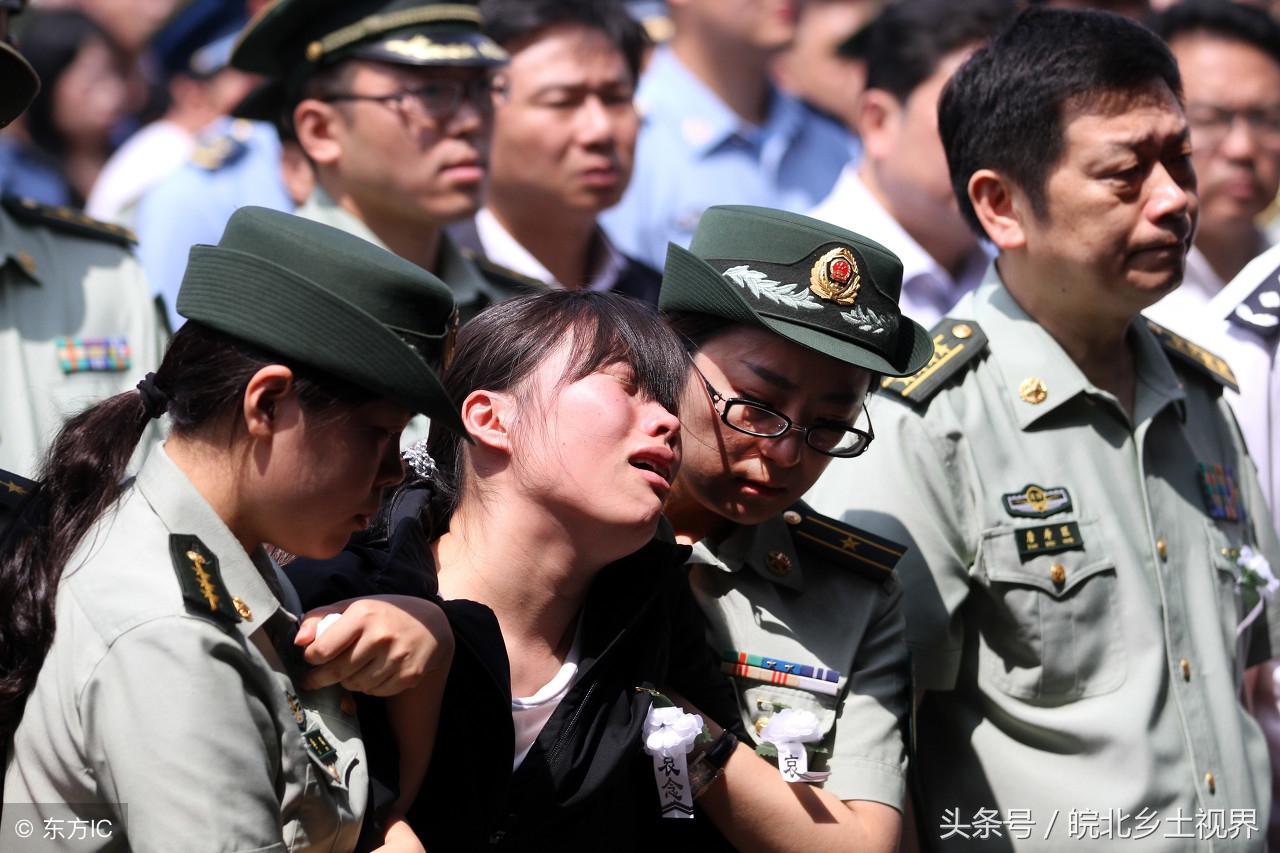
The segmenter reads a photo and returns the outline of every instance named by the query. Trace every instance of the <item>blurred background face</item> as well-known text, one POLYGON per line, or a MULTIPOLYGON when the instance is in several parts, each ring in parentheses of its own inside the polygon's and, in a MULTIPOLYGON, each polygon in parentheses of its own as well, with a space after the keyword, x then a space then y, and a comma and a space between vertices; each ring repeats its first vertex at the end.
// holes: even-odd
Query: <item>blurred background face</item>
POLYGON ((968 228, 959 212, 950 182, 950 174, 937 125, 937 105, 943 87, 973 50, 965 48, 946 55, 932 75, 920 83, 902 103, 884 90, 868 90, 861 114, 859 126, 867 156, 867 167, 873 171, 876 185, 885 197, 893 214, 909 228, 927 232, 949 231, 967 235, 968 228))
POLYGON ((790 48, 776 59, 775 72, 783 89, 853 128, 856 121, 856 103, 865 82, 866 71, 864 61, 837 56, 836 49, 843 41, 868 23, 880 8, 880 0, 807 0, 800 13, 794 40, 790 48))
POLYGON ((676 36, 680 37, 682 28, 695 29, 719 42, 729 42, 764 51, 779 51, 790 45, 795 37, 797 21, 805 0, 670 0, 669 4, 676 24, 676 36))
POLYGON ((103 40, 94 38, 83 42, 75 58, 58 79, 53 92, 53 121, 58 130, 72 143, 105 144, 111 129, 123 114, 126 105, 127 89, 122 70, 114 52, 103 40))
POLYGON ((1171 45, 1183 79, 1186 106, 1201 203, 1202 227, 1229 225, 1250 227, 1256 216, 1270 204, 1280 186, 1280 64, 1252 45, 1210 34, 1193 32, 1175 38, 1171 45))
POLYGON ((569 209, 595 214, 619 201, 630 179, 639 120, 632 101, 635 82, 621 53, 600 30, 568 24, 550 28, 522 45, 513 45, 511 61, 500 77, 507 83, 507 93, 498 97, 494 126, 490 191, 495 199, 509 198, 527 208, 569 209))

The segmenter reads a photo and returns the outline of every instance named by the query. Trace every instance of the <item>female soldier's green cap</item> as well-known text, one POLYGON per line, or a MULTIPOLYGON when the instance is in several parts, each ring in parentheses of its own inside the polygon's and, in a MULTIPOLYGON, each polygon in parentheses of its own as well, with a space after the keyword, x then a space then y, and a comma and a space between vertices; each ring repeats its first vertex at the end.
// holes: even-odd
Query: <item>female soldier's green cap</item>
POLYGON ((482 18, 474 0, 455 0, 451 2, 425 2, 421 0, 279 0, 266 6, 247 26, 234 49, 230 62, 234 67, 275 78, 301 79, 309 69, 354 57, 410 66, 490 66, 505 63, 508 54, 481 30, 482 18))
POLYGON ((659 303, 661 310, 699 313, 766 329, 832 358, 888 376, 909 375, 927 363, 934 349, 927 331, 899 311, 902 276, 902 262, 886 248, 857 234, 808 217, 777 210, 748 206, 715 206, 702 215, 689 249, 669 245, 659 303))
POLYGON ((444 283, 425 270, 369 242, 329 226, 266 208, 242 207, 232 215, 217 246, 199 245, 192 247, 176 305, 178 314, 233 337, 371 391, 463 434, 459 413, 433 368, 448 359, 457 322, 452 293, 444 283))

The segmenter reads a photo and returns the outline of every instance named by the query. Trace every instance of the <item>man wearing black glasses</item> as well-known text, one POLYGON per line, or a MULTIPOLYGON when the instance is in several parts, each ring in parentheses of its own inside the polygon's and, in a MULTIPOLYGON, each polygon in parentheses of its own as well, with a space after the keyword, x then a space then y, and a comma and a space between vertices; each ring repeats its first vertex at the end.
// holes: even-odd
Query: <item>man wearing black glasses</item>
POLYGON ((493 112, 492 70, 506 62, 507 53, 480 31, 481 16, 473 3, 431 3, 420 0, 363 0, 356 2, 281 0, 258 17, 245 32, 232 57, 232 65, 274 79, 283 114, 316 172, 317 186, 297 213, 361 236, 437 274, 453 288, 463 322, 491 303, 510 296, 531 282, 464 254, 442 231, 445 224, 472 216, 480 206, 487 175, 493 112))

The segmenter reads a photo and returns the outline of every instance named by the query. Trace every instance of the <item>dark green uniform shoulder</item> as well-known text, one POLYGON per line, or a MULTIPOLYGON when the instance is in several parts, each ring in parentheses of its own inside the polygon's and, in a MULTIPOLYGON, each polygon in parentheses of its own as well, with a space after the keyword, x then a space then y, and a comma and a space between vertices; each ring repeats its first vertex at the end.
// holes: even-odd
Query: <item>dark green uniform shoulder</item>
POLYGON ((27 225, 45 227, 54 231, 111 243, 130 249, 137 243, 136 235, 128 228, 94 219, 77 210, 67 207, 46 205, 29 198, 14 196, 4 196, 0 203, 15 220, 27 225))
POLYGON ((514 296, 548 289, 547 284, 533 277, 524 275, 497 264, 480 254, 468 249, 462 249, 462 255, 475 266, 487 282, 506 294, 514 296))
POLYGON ((971 320, 944 318, 929 331, 934 347, 933 357, 919 370, 905 377, 884 377, 880 387, 886 392, 918 405, 924 405, 943 387, 986 351, 988 338, 978 324, 971 320))
POLYGON ((804 549, 817 552, 823 558, 878 583, 882 583, 893 576, 895 566, 907 550, 906 546, 816 512, 801 500, 790 507, 783 516, 798 550, 804 549))
POLYGON ((14 473, 0 469, 0 555, 4 555, 9 537, 15 528, 15 522, 24 507, 34 496, 38 489, 38 484, 14 473))
POLYGON ((1202 377, 1206 377, 1216 384, 1238 392, 1239 388, 1233 372, 1225 360, 1150 320, 1144 318, 1148 327, 1166 351, 1172 356, 1175 367, 1189 367, 1193 373, 1202 377))
POLYGON ((235 623, 242 620, 222 579, 216 556, 195 535, 170 534, 171 558, 188 611, 214 621, 235 623))

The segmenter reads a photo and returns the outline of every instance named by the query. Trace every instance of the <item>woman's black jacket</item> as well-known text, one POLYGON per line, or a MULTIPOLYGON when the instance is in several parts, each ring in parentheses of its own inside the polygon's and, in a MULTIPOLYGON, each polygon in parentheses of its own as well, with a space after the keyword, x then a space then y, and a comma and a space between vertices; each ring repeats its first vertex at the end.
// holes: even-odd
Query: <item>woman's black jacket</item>
MULTIPOLYGON (((431 552, 418 517, 429 490, 419 485, 401 488, 389 502, 383 527, 329 561, 297 560, 286 568, 307 609, 362 594, 407 594, 429 597, 441 604, 455 633, 455 653, 447 683, 429 774, 407 818, 428 850, 622 850, 652 846, 715 848, 723 844, 703 815, 693 820, 660 820, 651 758, 643 752, 641 729, 652 699, 646 688, 675 690, 722 725, 739 720, 734 695, 706 641, 704 620, 691 596, 683 564, 689 548, 656 538, 638 552, 605 567, 592 583, 581 617, 581 654, 578 679, 553 714, 520 767, 512 774, 514 739, 508 659, 497 620, 487 607, 467 600, 438 600, 431 552)), ((393 800, 399 768, 382 701, 361 697, 359 712, 378 802, 393 800)), ((375 819, 366 821, 367 842, 376 847, 381 829, 375 819)))

